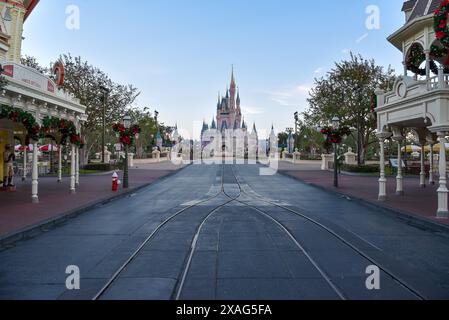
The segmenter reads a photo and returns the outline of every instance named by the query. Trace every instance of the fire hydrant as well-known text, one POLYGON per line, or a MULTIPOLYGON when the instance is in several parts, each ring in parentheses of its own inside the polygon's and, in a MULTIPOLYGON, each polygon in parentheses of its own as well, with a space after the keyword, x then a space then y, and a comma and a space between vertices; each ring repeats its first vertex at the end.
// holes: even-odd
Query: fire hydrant
POLYGON ((114 191, 114 192, 118 191, 118 175, 115 171, 114 174, 112 176, 112 191, 114 191))

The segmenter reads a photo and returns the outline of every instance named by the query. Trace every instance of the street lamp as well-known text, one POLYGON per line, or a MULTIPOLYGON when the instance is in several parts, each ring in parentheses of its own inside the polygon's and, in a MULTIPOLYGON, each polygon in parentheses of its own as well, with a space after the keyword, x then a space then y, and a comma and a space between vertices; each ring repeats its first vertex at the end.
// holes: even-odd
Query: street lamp
MULTIPOLYGON (((128 189, 129 185, 129 177, 128 158, 128 145, 125 144, 125 159, 124 168, 123 187, 124 189, 128 189)), ((126 130, 127 129, 131 128, 131 117, 128 115, 126 115, 123 119, 123 124, 126 130)))
POLYGON ((110 90, 103 86, 100 86, 100 90, 103 96, 102 97, 103 106, 102 115, 102 148, 101 152, 102 158, 102 163, 105 163, 105 145, 106 125, 106 103, 108 95, 110 92, 110 90))
POLYGON ((299 148, 299 132, 298 132, 300 121, 299 116, 299 112, 295 112, 294 114, 295 126, 295 147, 299 148))
MULTIPOLYGON (((339 187, 338 178, 338 143, 334 143, 334 187, 337 188, 339 187)), ((335 116, 332 120, 332 126, 334 130, 338 130, 340 126, 340 120, 338 116, 335 116)))

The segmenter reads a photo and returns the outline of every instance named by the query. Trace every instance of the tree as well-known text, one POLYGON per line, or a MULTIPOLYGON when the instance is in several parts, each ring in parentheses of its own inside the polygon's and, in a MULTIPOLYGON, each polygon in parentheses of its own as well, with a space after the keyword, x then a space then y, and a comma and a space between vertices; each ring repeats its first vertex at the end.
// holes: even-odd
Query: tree
POLYGON ((130 112, 133 121, 139 125, 141 129, 141 133, 136 141, 136 154, 138 158, 144 157, 146 153, 151 153, 153 149, 156 145, 156 140, 157 132, 159 131, 163 140, 163 144, 167 146, 171 146, 172 144, 171 138, 173 132, 173 128, 162 123, 156 124, 156 120, 153 114, 150 112, 148 107, 142 108, 144 109, 136 108, 132 109, 130 112))
POLYGON ((336 115, 340 118, 342 126, 347 126, 352 128, 357 150, 359 165, 365 163, 366 154, 370 145, 376 142, 374 134, 377 126, 376 122, 377 120, 371 108, 373 102, 374 92, 377 87, 386 90, 391 89, 396 79, 393 68, 389 67, 385 70, 382 66, 377 66, 374 60, 365 59, 360 55, 355 55, 351 53, 350 59, 335 63, 335 67, 324 77, 315 80, 315 86, 310 93, 309 104, 309 108, 303 115, 307 124, 311 126, 319 124, 329 124, 331 119, 336 115))
POLYGON ((86 152, 85 157, 87 157, 92 150, 101 150, 99 135, 101 136, 103 116, 103 96, 101 92, 101 87, 107 87, 110 91, 106 103, 106 126, 109 130, 113 123, 119 122, 126 113, 128 108, 132 105, 140 93, 133 85, 122 85, 114 82, 102 71, 98 68, 91 65, 80 57, 73 57, 69 54, 65 54, 60 57, 65 69, 65 79, 63 89, 71 93, 80 100, 80 103, 86 107, 87 121, 83 124, 82 131, 86 141, 86 152))
POLYGON ((50 70, 49 68, 45 68, 41 66, 35 57, 27 55, 21 57, 21 63, 22 65, 30 67, 38 71, 43 74, 48 75, 46 76, 50 75, 50 70))

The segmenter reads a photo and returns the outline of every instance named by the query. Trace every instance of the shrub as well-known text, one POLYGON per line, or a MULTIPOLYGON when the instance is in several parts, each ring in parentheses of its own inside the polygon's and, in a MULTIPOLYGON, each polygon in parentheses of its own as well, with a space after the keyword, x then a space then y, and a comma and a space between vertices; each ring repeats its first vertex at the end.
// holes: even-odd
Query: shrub
POLYGON ((111 165, 112 164, 96 163, 90 163, 92 164, 85 165, 83 169, 85 170, 94 171, 101 171, 106 172, 111 171, 117 169, 117 166, 111 165))
POLYGON ((378 165, 363 165, 359 166, 355 165, 343 165, 341 169, 344 171, 352 173, 379 173, 380 170, 378 165))

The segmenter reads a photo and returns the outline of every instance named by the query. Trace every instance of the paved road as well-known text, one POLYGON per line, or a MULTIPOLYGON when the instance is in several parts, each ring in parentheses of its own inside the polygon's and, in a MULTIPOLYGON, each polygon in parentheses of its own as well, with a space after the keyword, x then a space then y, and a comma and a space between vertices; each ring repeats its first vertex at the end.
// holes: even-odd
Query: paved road
POLYGON ((191 165, 165 181, 159 182, 127 199, 122 199, 91 211, 63 225, 0 253, 0 299, 158 299, 449 299, 449 235, 437 232, 404 222, 395 216, 330 194, 281 175, 259 176, 259 167, 254 165, 222 166, 191 165), (65 287, 67 265, 77 265, 81 272, 81 290, 68 291, 65 287), (367 290, 366 285, 368 266, 378 266, 380 273, 380 290, 367 290))

